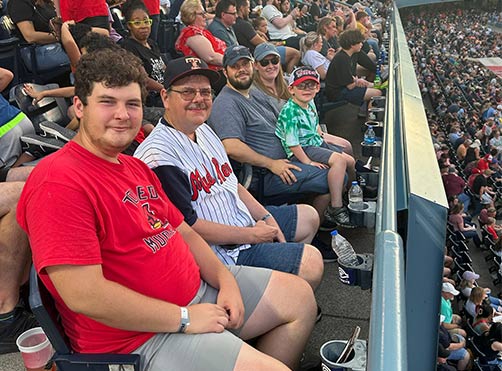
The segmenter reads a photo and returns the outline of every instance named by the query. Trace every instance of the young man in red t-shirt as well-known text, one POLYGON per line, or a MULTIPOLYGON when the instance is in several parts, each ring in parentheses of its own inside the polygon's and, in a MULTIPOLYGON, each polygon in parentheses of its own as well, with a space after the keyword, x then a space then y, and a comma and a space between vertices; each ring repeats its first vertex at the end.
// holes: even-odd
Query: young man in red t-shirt
MULTIPOLYGON (((296 367, 315 321, 316 307, 312 289, 302 278, 265 269, 238 266, 224 267, 204 240, 183 221, 183 216, 168 199, 154 173, 138 159, 120 154, 134 138, 141 125, 146 76, 139 60, 127 51, 100 50, 83 56, 76 70, 74 108, 80 123, 79 133, 63 149, 41 161, 26 184, 18 206, 17 220, 29 236, 35 268, 55 300, 66 332, 76 352, 103 353, 136 353, 141 355, 142 368, 153 370, 236 370, 251 369, 284 370, 296 367), (260 336, 256 349, 242 341, 260 336)), ((183 89, 192 89, 196 92, 184 110, 187 120, 206 120, 210 110, 200 101, 200 90, 188 84, 183 89)), ((187 70, 178 71, 185 76, 195 75, 208 85, 217 73, 191 64, 187 70)))

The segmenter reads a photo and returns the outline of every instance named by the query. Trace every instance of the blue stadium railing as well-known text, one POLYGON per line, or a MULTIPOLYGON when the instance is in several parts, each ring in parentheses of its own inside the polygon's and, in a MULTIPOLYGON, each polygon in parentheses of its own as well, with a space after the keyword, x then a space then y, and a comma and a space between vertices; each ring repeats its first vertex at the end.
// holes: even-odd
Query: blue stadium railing
POLYGON ((434 151, 421 96, 404 32, 396 6, 391 16, 389 62, 389 85, 387 97, 384 141, 383 145, 376 226, 375 255, 369 341, 368 371, 419 371, 435 369, 440 301, 440 289, 442 273, 447 213, 447 202, 434 151))

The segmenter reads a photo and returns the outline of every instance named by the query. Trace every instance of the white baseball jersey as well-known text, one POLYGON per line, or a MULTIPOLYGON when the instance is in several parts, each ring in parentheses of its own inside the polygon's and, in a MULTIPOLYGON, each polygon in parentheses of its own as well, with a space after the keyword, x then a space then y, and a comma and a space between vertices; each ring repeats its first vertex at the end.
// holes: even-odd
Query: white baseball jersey
MULTIPOLYGON (((142 160, 152 169, 162 166, 174 166, 180 169, 188 178, 190 184, 192 197, 191 198, 192 206, 198 217, 213 222, 227 225, 243 227, 253 226, 255 222, 244 203, 240 199, 238 195, 238 180, 234 174, 222 142, 208 125, 203 124, 195 131, 196 141, 192 141, 188 136, 172 127, 166 125, 161 121, 137 149, 134 156, 142 160)), ((218 257, 226 264, 234 265, 236 261, 240 250, 250 248, 250 244, 243 244, 234 249, 227 249, 217 245, 210 245, 218 257)))

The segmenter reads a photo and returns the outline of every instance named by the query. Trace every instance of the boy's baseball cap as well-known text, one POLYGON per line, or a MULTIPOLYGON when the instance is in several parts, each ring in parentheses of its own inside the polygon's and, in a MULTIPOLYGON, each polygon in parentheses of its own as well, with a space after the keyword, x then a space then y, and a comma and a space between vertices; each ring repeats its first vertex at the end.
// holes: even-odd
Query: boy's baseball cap
POLYGON ((319 75, 316 70, 311 67, 306 66, 302 66, 295 69, 291 74, 289 78, 289 86, 296 86, 305 81, 310 80, 320 83, 320 79, 319 75))

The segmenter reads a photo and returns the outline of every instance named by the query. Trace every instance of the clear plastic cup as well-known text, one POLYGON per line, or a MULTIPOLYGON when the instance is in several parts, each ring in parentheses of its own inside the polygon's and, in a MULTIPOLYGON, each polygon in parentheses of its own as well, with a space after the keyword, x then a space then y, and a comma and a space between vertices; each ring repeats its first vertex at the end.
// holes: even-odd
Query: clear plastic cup
POLYGON ((37 327, 26 331, 18 337, 16 343, 21 354, 27 371, 42 371, 51 358, 54 353, 52 345, 41 327, 37 327))

